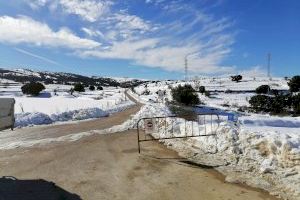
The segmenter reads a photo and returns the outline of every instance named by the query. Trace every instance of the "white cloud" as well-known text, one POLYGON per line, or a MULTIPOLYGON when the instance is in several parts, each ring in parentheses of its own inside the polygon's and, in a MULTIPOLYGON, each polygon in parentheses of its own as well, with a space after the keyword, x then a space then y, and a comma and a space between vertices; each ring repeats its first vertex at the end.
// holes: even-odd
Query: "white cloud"
POLYGON ((41 7, 48 5, 51 10, 57 10, 59 7, 64 13, 77 15, 86 21, 93 22, 97 21, 100 17, 109 12, 110 6, 113 4, 111 0, 24 0, 31 8, 35 10, 41 7))
MULTIPOLYGON (((101 59, 122 59, 129 60, 134 64, 152 67, 160 67, 167 70, 174 71, 182 71, 184 64, 184 56, 196 51, 197 53, 189 58, 189 68, 192 73, 206 73, 231 72, 235 69, 231 67, 222 66, 222 62, 231 53, 231 46, 234 41, 234 35, 230 29, 233 25, 232 21, 226 17, 220 18, 216 18, 180 0, 145 0, 146 3, 151 3, 161 9, 161 13, 154 13, 156 21, 147 20, 130 12, 129 9, 122 9, 116 6, 119 2, 111 0, 56 0, 58 6, 55 7, 56 11, 60 8, 64 13, 77 15, 87 22, 98 22, 86 24, 85 21, 81 30, 89 37, 97 38, 103 45, 93 49, 76 50, 75 54, 85 57, 95 57, 101 59), (168 18, 169 13, 172 17, 168 18), (159 19, 163 17, 163 21, 159 19)), ((48 3, 40 4, 51 6, 50 0, 34 0, 37 1, 48 1, 48 3)), ((127 0, 124 4, 128 5, 127 0)))
POLYGON ((46 5, 47 4, 49 0, 25 0, 28 5, 33 9, 35 10, 46 5))
POLYGON ((137 30, 148 31, 151 29, 151 26, 149 22, 147 22, 139 17, 134 15, 130 15, 125 13, 119 13, 115 14, 114 18, 117 23, 118 24, 116 24, 118 28, 123 29, 137 30))
POLYGON ((79 54, 84 57, 95 57, 103 59, 109 58, 114 59, 124 59, 131 60, 137 65, 141 65, 151 67, 160 67, 167 70, 172 71, 183 71, 184 63, 184 56, 193 52, 197 52, 197 55, 189 57, 189 68, 190 72, 197 73, 206 73, 227 72, 231 72, 235 69, 231 67, 220 67, 219 62, 228 54, 230 50, 226 49, 220 49, 213 45, 209 46, 205 45, 203 47, 199 45, 190 43, 182 46, 180 45, 173 46, 160 44, 162 40, 161 38, 154 38, 152 39, 147 39, 135 41, 129 41, 115 42, 111 47, 107 49, 97 50, 89 50, 80 52, 79 54))
POLYGON ((225 18, 215 20, 214 17, 206 15, 199 11, 191 10, 190 15, 192 20, 179 18, 171 23, 159 25, 154 34, 148 34, 153 32, 154 27, 153 23, 146 22, 147 25, 137 25, 146 32, 135 32, 133 27, 131 30, 129 25, 125 23, 132 20, 126 20, 123 26, 121 21, 117 26, 111 27, 108 32, 104 32, 105 37, 112 42, 107 45, 105 49, 99 49, 76 52, 80 55, 86 57, 94 57, 102 59, 110 58, 111 59, 122 59, 131 60, 133 64, 151 67, 159 67, 171 71, 183 71, 184 65, 184 57, 189 54, 194 53, 189 59, 189 71, 196 74, 205 73, 232 73, 236 68, 221 65, 222 61, 231 53, 231 45, 234 41, 234 34, 225 32, 234 24, 225 18), (127 37, 120 37, 120 33, 128 33, 127 37))
POLYGON ((95 41, 78 37, 69 30, 65 28, 61 28, 59 31, 54 31, 46 24, 35 21, 30 18, 22 16, 17 18, 15 18, 8 16, 0 16, 0 42, 5 43, 9 43, 16 44, 23 43, 30 44, 38 46, 55 47, 61 47, 73 49, 91 49, 100 46, 100 43, 95 41))
POLYGON ((101 31, 90 28, 83 27, 81 30, 86 34, 91 37, 96 37, 101 36, 99 37, 104 38, 104 36, 102 32, 101 31))
POLYGON ((102 25, 103 29, 104 32, 103 32, 107 39, 108 40, 116 41, 117 40, 126 40, 135 37, 143 37, 143 35, 147 34, 152 33, 158 29, 158 25, 154 24, 135 15, 131 15, 123 11, 121 12, 113 13, 108 17, 101 20, 99 21, 102 25))
POLYGON ((62 8, 66 13, 79 15, 82 19, 92 22, 93 22, 97 21, 100 17, 109 11, 109 8, 112 3, 110 2, 112 1, 107 1, 101 0, 103 1, 87 0, 60 0, 59 2, 62 8))

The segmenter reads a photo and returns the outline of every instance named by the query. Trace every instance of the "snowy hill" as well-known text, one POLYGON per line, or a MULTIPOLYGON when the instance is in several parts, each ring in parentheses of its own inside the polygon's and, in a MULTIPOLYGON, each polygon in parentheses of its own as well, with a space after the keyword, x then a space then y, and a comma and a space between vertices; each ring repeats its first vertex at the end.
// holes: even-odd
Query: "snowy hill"
POLYGON ((0 78, 18 82, 40 81, 49 84, 61 84, 68 85, 80 82, 86 85, 93 85, 112 86, 116 87, 117 86, 122 86, 122 84, 126 83, 126 85, 137 85, 143 82, 143 81, 135 79, 129 79, 126 81, 121 81, 117 78, 109 78, 92 76, 92 77, 75 74, 70 73, 58 72, 36 71, 31 70, 27 69, 0 69, 0 78))

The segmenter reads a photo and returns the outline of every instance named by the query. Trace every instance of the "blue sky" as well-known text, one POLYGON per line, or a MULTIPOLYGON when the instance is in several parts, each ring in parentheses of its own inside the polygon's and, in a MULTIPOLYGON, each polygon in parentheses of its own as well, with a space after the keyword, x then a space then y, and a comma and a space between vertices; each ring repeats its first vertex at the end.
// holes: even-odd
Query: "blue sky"
POLYGON ((0 2, 0 68, 29 68, 38 70, 59 71, 78 73, 88 75, 166 79, 179 79, 183 77, 184 57, 188 55, 189 71, 190 76, 205 75, 234 74, 239 73, 258 76, 265 73, 266 63, 266 56, 269 51, 272 55, 272 76, 288 76, 300 74, 300 1, 293 0, 150 0, 12 0, 0 2))

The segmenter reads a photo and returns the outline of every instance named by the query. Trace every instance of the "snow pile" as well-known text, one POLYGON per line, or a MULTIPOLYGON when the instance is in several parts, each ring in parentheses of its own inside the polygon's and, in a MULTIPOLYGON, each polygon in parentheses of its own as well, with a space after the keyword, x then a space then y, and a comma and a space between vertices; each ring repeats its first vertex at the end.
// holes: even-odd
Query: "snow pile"
MULTIPOLYGON (((237 124, 225 122, 220 124, 215 136, 200 137, 196 138, 170 140, 160 141, 169 147, 177 151, 182 156, 188 158, 196 163, 213 166, 218 170, 227 176, 227 180, 233 182, 243 182, 255 187, 259 187, 284 198, 295 199, 300 199, 300 141, 299 132, 283 133, 274 131, 264 132, 254 132, 245 127, 241 124, 237 124)), ((185 124, 178 121, 174 127, 175 131, 179 132, 178 135, 184 135, 186 130, 189 134, 194 128, 193 132, 197 131, 197 126, 187 123, 188 128, 184 128, 185 124)), ((159 133, 167 136, 168 132, 164 132, 165 129, 159 133)))
POLYGON ((20 113, 15 115, 15 127, 21 127, 31 125, 35 125, 50 124, 53 122, 49 115, 42 113, 20 113))
MULTIPOLYGON (((300 199, 300 141, 298 123, 295 122, 300 119, 281 118, 281 123, 282 127, 278 128, 279 125, 277 117, 271 117, 261 116, 261 118, 257 117, 253 126, 260 128, 255 129, 247 124, 245 119, 249 120, 252 118, 248 116, 240 122, 236 123, 224 121, 216 128, 210 128, 210 122, 206 125, 197 126, 195 122, 185 122, 181 119, 169 120, 157 124, 157 132, 153 134, 153 137, 162 136, 168 136, 175 131, 175 136, 191 135, 197 133, 209 135, 215 133, 214 135, 203 137, 184 139, 161 140, 162 143, 178 152, 181 156, 189 159, 197 163, 212 166, 224 174, 228 182, 242 182, 254 187, 262 188, 275 195, 290 199, 300 199), (167 128, 164 127, 165 122, 168 124, 167 128), (259 122, 260 118, 265 120, 259 122)), ((119 126, 111 129, 112 132, 125 130, 129 128, 135 127, 137 121, 143 117, 164 116, 172 115, 164 104, 147 104, 130 120, 119 126)))
POLYGON ((60 114, 53 114, 51 115, 51 119, 54 121, 61 121, 78 120, 82 120, 86 119, 95 118, 105 117, 109 115, 108 112, 106 112, 98 108, 86 108, 88 109, 83 109, 66 112, 64 112, 60 114))
POLYGON ((243 116, 239 118, 242 124, 245 126, 253 128, 254 127, 277 127, 296 128, 300 128, 300 117, 280 117, 265 115, 251 114, 251 116, 243 116))
POLYGON ((107 110, 103 110, 99 108, 89 108, 69 111, 56 114, 51 114, 51 115, 39 112, 27 113, 20 113, 15 115, 16 120, 15 123, 15 127, 22 127, 36 125, 49 124, 57 122, 72 121, 77 120, 81 120, 97 118, 106 117, 113 113, 119 112, 126 109, 131 106, 135 104, 129 100, 128 102, 124 102, 108 109, 107 110))

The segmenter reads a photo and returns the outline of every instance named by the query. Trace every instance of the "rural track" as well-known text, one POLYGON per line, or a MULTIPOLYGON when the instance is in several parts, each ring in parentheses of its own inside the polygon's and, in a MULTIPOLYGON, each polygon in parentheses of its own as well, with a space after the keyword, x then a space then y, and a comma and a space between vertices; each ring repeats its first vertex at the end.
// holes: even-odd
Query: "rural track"
MULTIPOLYGON (((77 195, 67 198, 58 198, 73 200, 109 200, 113 199, 120 200, 126 199, 135 200, 179 200, 183 199, 196 200, 268 200, 275 199, 262 191, 234 184, 225 183, 224 178, 212 169, 204 169, 169 161, 178 159, 177 153, 156 142, 151 142, 144 145, 143 155, 139 155, 137 151, 136 130, 129 130, 124 132, 102 135, 93 135, 74 142, 49 144, 44 146, 35 146, 28 148, 19 148, 8 150, 0 150, 0 176, 12 176, 24 181, 34 181, 41 180, 54 183, 68 193, 77 195), (150 156, 160 157, 162 159, 154 159, 150 156)), ((140 109, 141 103, 127 110, 109 117, 96 120, 86 121, 74 124, 56 125, 54 127, 30 128, 36 134, 47 136, 52 133, 57 134, 66 134, 108 127, 121 123, 140 109), (43 130, 47 133, 38 132, 43 130), (64 133, 56 133, 62 131, 64 133)), ((37 193, 45 192, 43 200, 57 200, 53 197, 62 191, 50 190, 40 190, 35 192, 33 188, 27 192, 28 188, 18 187, 18 181, 13 185, 8 185, 6 190, 0 190, 0 200, 12 200, 19 199, 18 194, 24 194, 21 200, 36 200, 37 193), (12 187, 16 187, 18 191, 15 191, 12 187)), ((6 185, 0 178, 0 186, 6 185)))
POLYGON ((19 129, 15 129, 14 131, 9 130, 0 133, 0 141, 7 143, 18 140, 26 141, 39 140, 50 138, 57 138, 63 136, 79 133, 86 132, 93 130, 102 130, 121 124, 127 120, 132 115, 139 111, 142 105, 129 95, 126 93, 127 98, 136 103, 135 105, 120 112, 114 113, 107 117, 102 117, 102 118, 86 120, 70 122, 58 124, 46 125, 27 127, 19 129))

